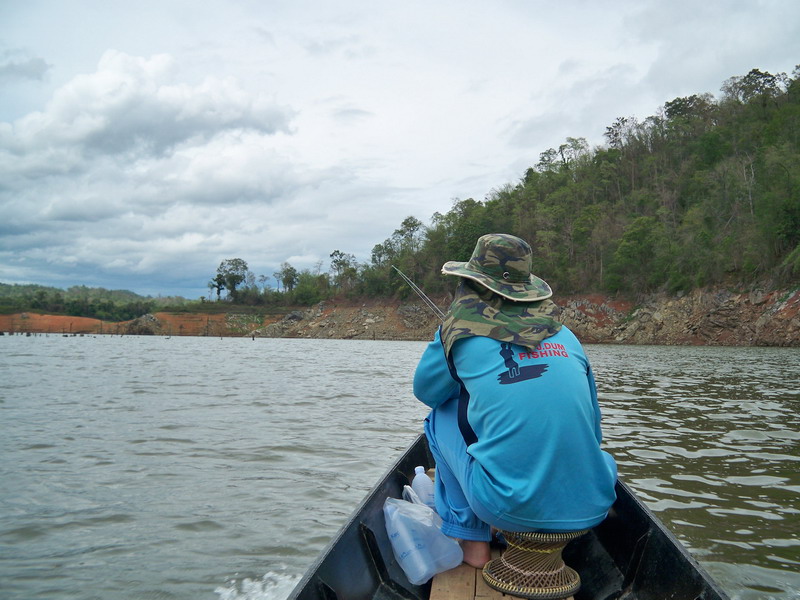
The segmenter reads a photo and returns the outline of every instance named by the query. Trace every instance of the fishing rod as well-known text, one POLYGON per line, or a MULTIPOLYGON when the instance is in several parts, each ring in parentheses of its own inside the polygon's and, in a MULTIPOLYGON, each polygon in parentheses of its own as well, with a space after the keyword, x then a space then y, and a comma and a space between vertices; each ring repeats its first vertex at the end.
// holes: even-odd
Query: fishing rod
POLYGON ((435 314, 440 320, 444 321, 445 315, 437 305, 410 279, 398 268, 392 264, 392 267, 410 286, 415 292, 435 314))

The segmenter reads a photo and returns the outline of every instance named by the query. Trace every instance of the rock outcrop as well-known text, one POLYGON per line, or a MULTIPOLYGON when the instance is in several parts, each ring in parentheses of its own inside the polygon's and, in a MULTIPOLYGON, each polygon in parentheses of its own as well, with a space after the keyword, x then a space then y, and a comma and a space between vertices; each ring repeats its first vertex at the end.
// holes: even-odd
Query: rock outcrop
POLYGON ((583 339, 600 342, 638 344, 768 346, 800 346, 800 290, 786 291, 736 293, 725 290, 697 290, 689 294, 680 296, 653 295, 635 306, 620 306, 616 303, 586 304, 582 301, 568 300, 565 309, 564 319, 583 339))
MULTIPOLYGON (((582 340, 591 343, 690 345, 774 346, 800 346, 800 290, 738 293, 722 290, 699 290, 679 296, 655 295, 647 297, 640 302, 589 295, 555 298, 562 309, 562 319, 582 340)), ((281 321, 258 332, 266 336, 288 337, 429 340, 439 322, 423 304, 353 305, 328 302, 300 314, 290 313, 281 321)))
POLYGON ((126 323, 124 328, 120 332, 126 335, 157 335, 162 333, 162 326, 158 319, 153 314, 146 314, 126 323))

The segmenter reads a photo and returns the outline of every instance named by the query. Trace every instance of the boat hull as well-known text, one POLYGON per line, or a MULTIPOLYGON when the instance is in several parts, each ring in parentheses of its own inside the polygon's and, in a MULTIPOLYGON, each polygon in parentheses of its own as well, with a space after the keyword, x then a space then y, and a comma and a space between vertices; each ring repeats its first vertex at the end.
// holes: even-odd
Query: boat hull
MULTIPOLYGON (((730 600, 727 596, 674 536, 622 481, 617 481, 617 499, 605 521, 585 535, 569 544, 563 554, 566 563, 580 573, 582 585, 574 600, 730 600)), ((311 566, 290 595, 288 600, 429 600, 430 583, 419 586, 409 583, 393 554, 384 525, 383 504, 386 497, 400 497, 404 485, 408 484, 417 465, 435 466, 425 438, 421 434, 360 504, 351 517, 311 566)))

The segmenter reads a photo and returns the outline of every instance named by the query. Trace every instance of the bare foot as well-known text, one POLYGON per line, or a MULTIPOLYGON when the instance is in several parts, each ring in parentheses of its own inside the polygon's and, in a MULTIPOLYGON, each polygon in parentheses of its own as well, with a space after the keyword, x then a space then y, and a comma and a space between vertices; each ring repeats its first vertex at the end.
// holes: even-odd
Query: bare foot
POLYGON ((460 540, 460 544, 464 555, 464 562, 469 565, 478 568, 482 568, 491 558, 490 547, 488 542, 465 540, 460 540))

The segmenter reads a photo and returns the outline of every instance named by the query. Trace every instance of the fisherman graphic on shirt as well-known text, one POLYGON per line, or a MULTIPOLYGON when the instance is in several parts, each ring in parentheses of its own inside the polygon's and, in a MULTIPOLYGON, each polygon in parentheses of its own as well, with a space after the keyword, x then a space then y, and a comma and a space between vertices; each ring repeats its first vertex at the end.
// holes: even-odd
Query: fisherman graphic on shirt
MULTIPOLYGON (((537 364, 520 367, 518 363, 513 359, 514 351, 511 343, 505 342, 501 344, 500 356, 503 357, 505 366, 508 370, 501 373, 496 377, 501 385, 511 384, 540 377, 548 368, 548 364, 537 364)), ((521 358, 526 355, 522 354, 521 358)))

